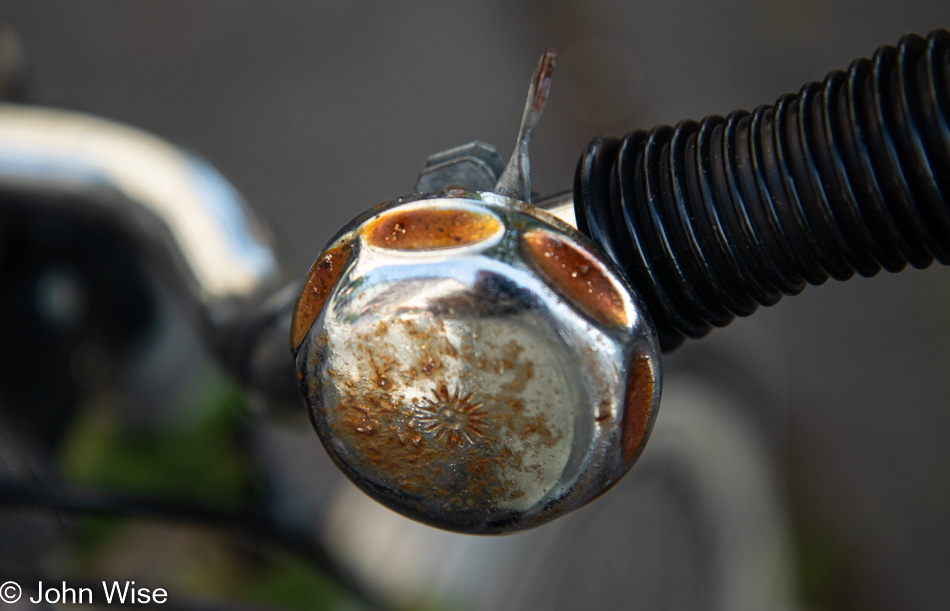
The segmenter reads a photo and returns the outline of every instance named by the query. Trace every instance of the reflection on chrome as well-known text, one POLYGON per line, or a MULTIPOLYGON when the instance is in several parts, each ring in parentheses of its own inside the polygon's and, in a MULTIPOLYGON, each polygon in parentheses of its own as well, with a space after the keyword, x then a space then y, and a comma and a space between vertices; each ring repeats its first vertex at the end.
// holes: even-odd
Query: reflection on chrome
MULTIPOLYGON (((265 235, 238 193, 208 163, 154 136, 126 126, 77 113, 2 104, 0 108, 0 195, 25 195, 38 206, 69 207, 72 211, 96 216, 114 222, 143 248, 145 257, 163 266, 175 297, 203 322, 213 327, 230 323, 231 305, 274 288, 279 265, 265 235)), ((0 206, 8 205, 9 197, 0 197, 0 206)))

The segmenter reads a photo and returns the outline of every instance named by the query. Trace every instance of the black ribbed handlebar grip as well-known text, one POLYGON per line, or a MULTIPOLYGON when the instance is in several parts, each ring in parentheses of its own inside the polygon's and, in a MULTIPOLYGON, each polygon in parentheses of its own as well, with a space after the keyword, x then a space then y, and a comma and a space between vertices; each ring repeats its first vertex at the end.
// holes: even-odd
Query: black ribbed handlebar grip
POLYGON ((950 264, 950 33, 937 29, 927 39, 907 34, 897 46, 880 47, 872 60, 858 58, 846 72, 831 72, 822 83, 809 82, 796 94, 786 94, 770 106, 692 121, 592 141, 582 156, 575 177, 574 194, 577 224, 617 262, 641 295, 658 329, 663 350, 674 350, 687 337, 697 338, 780 298, 831 278, 846 280, 854 275, 873 276, 883 268, 896 273, 908 264, 920 268, 937 261, 950 264))

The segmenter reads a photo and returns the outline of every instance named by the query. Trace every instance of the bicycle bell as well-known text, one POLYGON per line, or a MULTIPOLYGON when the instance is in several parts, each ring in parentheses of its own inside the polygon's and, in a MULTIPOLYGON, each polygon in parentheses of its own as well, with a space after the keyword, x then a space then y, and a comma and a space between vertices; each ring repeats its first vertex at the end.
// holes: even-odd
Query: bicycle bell
POLYGON ((337 465, 365 492, 396 511, 436 527, 470 533, 502 533, 528 529, 582 506, 618 481, 636 461, 652 429, 660 396, 659 345, 639 299, 610 261, 572 227, 530 204, 527 146, 548 94, 556 54, 550 49, 542 57, 531 83, 515 151, 492 191, 453 188, 396 199, 364 213, 336 235, 311 268, 295 306, 290 340, 300 387, 318 436, 337 465))

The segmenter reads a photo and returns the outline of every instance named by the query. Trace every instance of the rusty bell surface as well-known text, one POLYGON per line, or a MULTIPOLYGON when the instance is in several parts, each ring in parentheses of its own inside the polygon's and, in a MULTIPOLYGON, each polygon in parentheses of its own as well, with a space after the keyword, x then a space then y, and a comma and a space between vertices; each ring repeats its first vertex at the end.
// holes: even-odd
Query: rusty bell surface
POLYGON ((655 419, 660 390, 658 345, 637 298, 617 272, 580 234, 559 220, 520 201, 496 194, 452 190, 393 201, 371 210, 338 234, 311 268, 294 312, 291 342, 301 390, 317 432, 334 461, 361 489, 393 509, 432 526, 469 533, 501 533, 528 529, 581 506, 615 483, 638 458, 655 419))

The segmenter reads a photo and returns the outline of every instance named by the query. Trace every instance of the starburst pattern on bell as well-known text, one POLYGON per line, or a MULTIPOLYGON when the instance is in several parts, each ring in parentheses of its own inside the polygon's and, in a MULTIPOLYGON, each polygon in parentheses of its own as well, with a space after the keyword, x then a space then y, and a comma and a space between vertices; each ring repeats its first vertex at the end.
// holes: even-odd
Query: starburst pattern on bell
POLYGON ((412 407, 412 411, 415 418, 425 433, 432 434, 435 440, 445 439, 448 443, 461 445, 465 443, 474 444, 476 438, 482 438, 483 419, 485 412, 478 409, 483 403, 472 401, 473 392, 462 396, 458 387, 451 393, 446 385, 442 384, 433 393, 435 400, 423 396, 424 405, 412 407))

